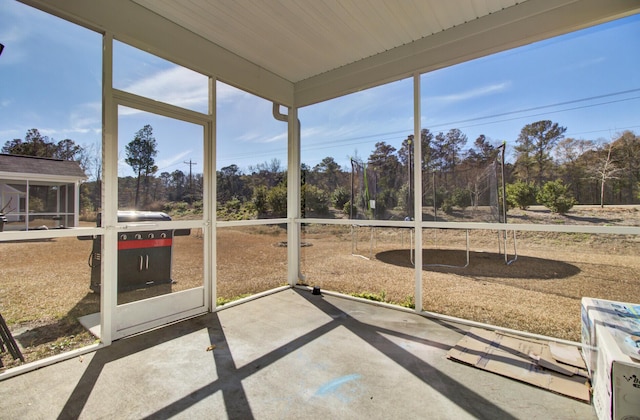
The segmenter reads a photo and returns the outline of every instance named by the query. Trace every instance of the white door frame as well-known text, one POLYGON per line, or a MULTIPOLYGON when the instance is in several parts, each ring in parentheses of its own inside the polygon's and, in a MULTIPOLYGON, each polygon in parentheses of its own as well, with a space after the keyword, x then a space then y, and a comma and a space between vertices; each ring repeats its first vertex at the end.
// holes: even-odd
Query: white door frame
POLYGON ((102 342, 107 345, 116 339, 209 311, 213 308, 212 304, 215 300, 215 272, 212 268, 215 264, 215 225, 212 221, 215 198, 215 159, 214 100, 213 83, 209 82, 209 114, 204 114, 149 99, 113 88, 112 69, 113 36, 105 33, 103 53, 103 187, 102 226, 103 232, 101 314, 102 342), (204 238, 203 245, 204 269, 202 286, 121 305, 117 304, 117 285, 118 233, 129 228, 130 224, 117 222, 118 200, 118 106, 123 106, 202 126, 203 130, 204 161, 203 219, 192 221, 175 221, 144 223, 136 223, 135 230, 177 229, 181 228, 202 229, 204 238))

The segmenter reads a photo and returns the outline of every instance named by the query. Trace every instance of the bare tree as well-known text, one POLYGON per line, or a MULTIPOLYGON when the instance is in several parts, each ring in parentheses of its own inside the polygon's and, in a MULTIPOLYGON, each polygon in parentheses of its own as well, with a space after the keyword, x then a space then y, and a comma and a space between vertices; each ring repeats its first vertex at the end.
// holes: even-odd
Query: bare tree
POLYGON ((586 171, 591 175, 589 179, 596 179, 600 184, 600 205, 602 209, 604 206, 604 198, 605 186, 608 181, 614 179, 618 179, 618 175, 622 170, 612 160, 613 143, 604 144, 600 152, 601 156, 597 160, 594 165, 589 167, 586 171), (606 148, 606 156, 604 154, 606 148))
POLYGON ((596 143, 592 140, 577 139, 568 137, 559 141, 556 147, 554 155, 560 174, 562 174, 565 184, 569 185, 573 190, 574 197, 580 202, 584 202, 584 186, 585 182, 588 178, 587 169, 590 166, 585 158, 596 153, 596 143))

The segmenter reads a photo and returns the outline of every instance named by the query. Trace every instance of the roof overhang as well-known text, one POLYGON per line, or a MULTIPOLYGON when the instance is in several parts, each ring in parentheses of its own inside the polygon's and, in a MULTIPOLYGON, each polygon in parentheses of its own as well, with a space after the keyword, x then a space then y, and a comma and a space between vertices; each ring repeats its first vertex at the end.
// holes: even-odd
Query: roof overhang
POLYGON ((86 177, 83 178, 70 176, 61 176, 41 174, 8 172, 0 172, 0 183, 9 183, 21 185, 26 183, 27 181, 31 182, 35 182, 39 185, 51 185, 74 184, 84 181, 86 177))
POLYGON ((188 2, 165 0, 117 0, 101 1, 71 0, 22 0, 27 4, 100 32, 113 34, 115 38, 259 96, 287 106, 305 106, 364 89, 548 38, 640 12, 640 0, 452 0, 445 2, 433 0, 418 0, 399 3, 374 0, 368 2, 313 0, 290 2, 279 0, 256 1, 192 0, 188 2), (389 31, 400 25, 403 33, 397 35, 389 31), (344 31, 351 26, 360 30, 351 30, 345 38, 344 31), (337 58, 326 50, 333 47, 337 58), (234 23, 221 28, 221 24, 227 21, 234 23), (398 5, 412 5, 413 9, 398 5), (416 10, 422 13, 417 19, 416 10))
POLYGON ((528 0, 514 6, 429 36, 380 54, 296 83, 295 90, 297 105, 302 106, 411 76, 416 73, 424 73, 574 31, 625 16, 640 12, 640 1, 616 1, 586 0, 568 1, 546 0, 528 0))

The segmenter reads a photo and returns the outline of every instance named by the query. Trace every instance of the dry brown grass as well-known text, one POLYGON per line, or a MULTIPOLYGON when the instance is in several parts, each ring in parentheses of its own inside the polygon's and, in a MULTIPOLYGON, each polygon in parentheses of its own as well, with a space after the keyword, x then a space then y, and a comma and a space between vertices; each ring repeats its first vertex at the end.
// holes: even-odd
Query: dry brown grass
MULTIPOLYGON (((635 237, 523 232, 518 235, 518 261, 507 267, 498 252, 496 232, 472 232, 470 263, 467 268, 427 267, 423 269, 423 306, 425 310, 526 331, 573 340, 580 339, 580 299, 584 296, 640 303, 640 239, 635 237)), ((86 263, 91 250, 91 241, 80 241, 74 238, 60 238, 48 241, 0 243, 0 262, 2 266, 2 281, 0 285, 0 310, 29 361, 83 346, 96 340, 78 324, 77 317, 99 311, 99 296, 89 290, 90 269, 86 263)), ((319 286, 323 289, 382 298, 389 303, 410 304, 414 293, 414 273, 409 254, 409 236, 405 229, 376 229, 370 254, 370 229, 359 228, 358 252, 371 260, 351 256, 352 238, 349 226, 312 226, 305 229, 303 239, 309 246, 302 248, 302 267, 307 284, 319 286)), ((217 262, 218 266, 218 297, 231 299, 285 285, 286 279, 286 230, 273 226, 218 228, 217 262)), ((154 294, 182 290, 201 285, 203 281, 203 240, 200 231, 194 230, 190 236, 174 238, 173 285, 130 291, 119 296, 120 303, 141 299, 154 294)), ((424 231, 424 263, 464 264, 464 233, 459 231, 424 231)), ((583 223, 590 218, 619 224, 638 225, 640 212, 627 209, 586 209, 568 219, 537 211, 518 213, 521 219, 551 223, 583 223)), ((1 360, 9 367, 17 364, 4 353, 1 360)))
MULTIPOLYGON (((465 268, 442 267, 426 265, 423 270, 423 306, 425 310, 490 324, 571 340, 580 341, 580 300, 584 296, 640 303, 640 261, 637 257, 640 246, 639 238, 627 236, 599 236, 582 234, 528 233, 523 232, 518 235, 518 261, 507 266, 498 251, 496 232, 471 232, 470 265, 465 268)), ((393 229, 376 229, 374 250, 369 261, 351 256, 351 242, 347 232, 325 235, 317 228, 305 238, 314 246, 303 249, 305 270, 309 284, 346 293, 369 293, 384 296, 386 301, 404 304, 414 293, 413 269, 407 244, 393 238, 393 229)), ((463 231, 425 231, 423 262, 454 265, 465 265, 465 244, 463 231)), ((369 233, 362 232, 358 243, 359 253, 369 257, 369 233)))

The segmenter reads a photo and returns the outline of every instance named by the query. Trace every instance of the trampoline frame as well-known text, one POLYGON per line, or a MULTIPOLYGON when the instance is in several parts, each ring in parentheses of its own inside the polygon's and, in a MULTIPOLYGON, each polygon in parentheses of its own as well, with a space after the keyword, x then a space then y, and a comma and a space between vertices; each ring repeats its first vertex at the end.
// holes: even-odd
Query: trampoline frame
MULTIPOLYGON (((516 262, 518 258, 517 247, 517 238, 516 231, 512 229, 513 239, 513 256, 511 259, 507 250, 508 236, 508 230, 498 230, 498 253, 504 255, 505 265, 510 265, 516 262)), ((373 259, 373 251, 375 239, 375 227, 370 226, 369 257, 358 253, 358 236, 356 231, 360 226, 352 223, 351 228, 351 255, 357 257, 369 260, 373 259)), ((507 212, 506 189, 504 169, 505 163, 505 156, 506 142, 496 148, 500 150, 502 206, 501 222, 507 226, 507 212)), ((456 265, 433 263, 421 265, 424 267, 467 268, 470 263, 470 246, 469 229, 465 229, 465 240, 466 244, 465 255, 466 259, 464 265, 456 265)), ((410 258, 411 265, 415 266, 414 257, 414 228, 408 228, 410 231, 410 258)), ((353 167, 355 163, 352 158, 352 192, 351 194, 352 204, 354 199, 353 186, 353 167)), ((437 215, 437 211, 434 198, 434 215, 437 215)))

